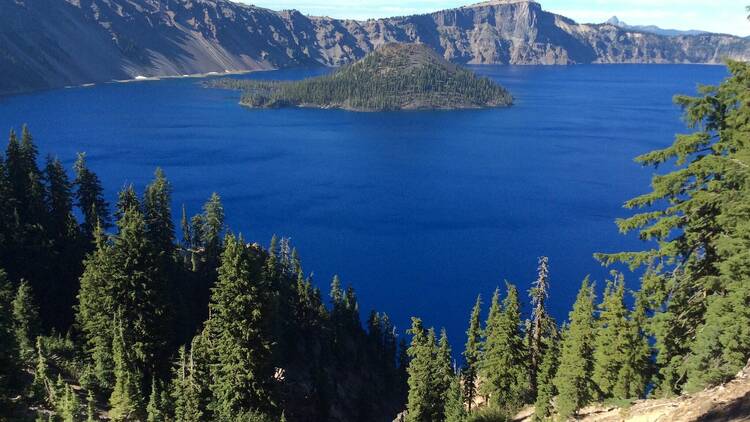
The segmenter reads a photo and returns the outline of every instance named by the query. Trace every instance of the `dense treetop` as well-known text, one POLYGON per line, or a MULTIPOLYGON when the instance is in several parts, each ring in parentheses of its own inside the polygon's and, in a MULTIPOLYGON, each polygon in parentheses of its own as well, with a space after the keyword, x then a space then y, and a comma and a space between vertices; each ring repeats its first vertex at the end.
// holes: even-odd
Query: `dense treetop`
POLYGON ((251 107, 273 108, 284 107, 302 107, 335 108, 359 111, 411 110, 426 109, 460 109, 507 106, 512 104, 513 98, 505 89, 489 79, 476 76, 473 72, 449 63, 424 44, 387 44, 353 64, 345 66, 329 75, 293 82, 223 79, 215 81, 210 85, 244 90, 240 104, 251 107))

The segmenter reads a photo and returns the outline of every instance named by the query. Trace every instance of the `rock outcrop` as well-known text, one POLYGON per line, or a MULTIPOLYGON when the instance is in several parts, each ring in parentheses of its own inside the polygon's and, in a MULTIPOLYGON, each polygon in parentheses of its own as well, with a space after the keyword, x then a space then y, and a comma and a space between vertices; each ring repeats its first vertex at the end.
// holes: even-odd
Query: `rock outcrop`
POLYGON ((428 14, 375 20, 359 21, 306 16, 297 11, 275 11, 223 0, 3 0, 0 18, 0 94, 114 80, 218 72, 268 69, 312 65, 339 66, 361 58, 378 46, 391 42, 419 42, 427 44, 448 60, 464 64, 566 64, 589 63, 720 63, 723 59, 750 60, 750 40, 727 35, 707 34, 669 37, 624 29, 612 24, 579 24, 567 18, 544 11, 538 3, 527 0, 497 0, 428 14))

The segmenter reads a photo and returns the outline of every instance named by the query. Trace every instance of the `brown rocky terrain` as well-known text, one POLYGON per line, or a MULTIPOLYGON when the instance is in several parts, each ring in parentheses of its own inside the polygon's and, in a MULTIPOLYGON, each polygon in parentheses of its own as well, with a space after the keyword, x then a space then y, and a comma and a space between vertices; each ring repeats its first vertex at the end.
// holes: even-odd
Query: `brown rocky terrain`
POLYGON ((355 61, 381 45, 391 42, 420 42, 428 45, 448 60, 463 64, 567 64, 590 63, 719 63, 725 58, 750 60, 750 40, 728 35, 706 34, 669 37, 621 28, 611 24, 579 24, 567 18, 544 11, 539 3, 527 0, 497 0, 428 14, 375 20, 359 21, 306 16, 297 11, 275 11, 223 0, 4 0, 0 9, 0 94, 115 80, 218 72, 255 70, 314 65, 337 66, 355 61))
MULTIPOLYGON (((577 420, 581 422, 750 422, 750 362, 747 367, 737 375, 735 379, 725 384, 696 393, 668 399, 658 399, 640 400, 625 408, 597 405, 582 409, 577 420)), ((516 422, 532 422, 533 409, 529 408, 518 414, 512 421, 516 422)))

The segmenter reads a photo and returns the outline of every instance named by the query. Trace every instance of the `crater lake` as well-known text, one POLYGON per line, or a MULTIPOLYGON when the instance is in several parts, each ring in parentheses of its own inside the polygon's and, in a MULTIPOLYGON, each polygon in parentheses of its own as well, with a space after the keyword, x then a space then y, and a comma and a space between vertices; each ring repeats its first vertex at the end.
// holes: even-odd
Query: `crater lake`
MULTIPOLYGON (((538 256, 550 256, 552 311, 558 321, 564 319, 583 278, 590 273, 600 287, 609 272, 593 259, 593 253, 645 248, 636 236, 620 236, 613 220, 629 214, 621 205, 628 199, 648 191, 653 170, 634 163, 634 156, 671 144, 675 133, 686 131, 672 97, 676 94, 694 94, 698 85, 719 83, 728 73, 723 66, 586 65, 565 67, 481 66, 472 69, 501 83, 514 95, 515 105, 509 108, 463 111, 369 113, 307 109, 251 110, 238 106, 240 92, 202 87, 201 80, 192 78, 96 85, 0 98, 0 128, 6 131, 28 123, 42 156, 56 154, 71 172, 76 152, 86 152, 89 166, 101 177, 111 205, 115 203, 117 190, 132 182, 140 192, 160 166, 173 184, 173 214, 178 222, 183 203, 191 217, 214 190, 222 196, 228 224, 250 241, 267 245, 273 234, 289 238, 325 296, 334 273, 357 290, 363 319, 372 308, 388 313, 402 331, 412 314, 424 317, 426 325, 445 325, 455 345, 463 342, 471 305, 480 292, 487 304, 494 288, 508 279, 525 292, 535 277, 538 256)), ((325 73, 324 68, 253 73, 241 77, 267 79, 298 79, 325 73)), ((638 285, 637 275, 627 274, 629 286, 638 285)))

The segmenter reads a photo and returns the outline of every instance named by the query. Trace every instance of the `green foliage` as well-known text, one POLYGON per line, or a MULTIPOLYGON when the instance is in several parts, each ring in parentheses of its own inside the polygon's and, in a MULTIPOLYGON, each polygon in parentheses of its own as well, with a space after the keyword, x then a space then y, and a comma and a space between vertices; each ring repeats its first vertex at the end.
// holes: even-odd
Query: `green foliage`
POLYGON ((268 411, 274 408, 275 404, 270 383, 273 373, 273 367, 271 363, 272 345, 267 324, 269 299, 266 286, 261 284, 256 262, 242 239, 230 234, 225 238, 218 281, 212 291, 210 307, 211 317, 206 328, 210 336, 211 352, 216 362, 214 366, 214 382, 211 389, 216 400, 216 416, 221 420, 230 421, 237 415, 256 410, 268 411))
POLYGON ((546 308, 546 304, 549 294, 549 263, 547 257, 539 257, 538 276, 529 292, 529 296, 531 300, 532 312, 529 328, 527 333, 528 343, 529 380, 530 398, 532 400, 536 398, 539 373, 543 357, 546 351, 545 347, 549 344, 549 340, 555 338, 557 334, 557 327, 555 321, 549 314, 546 308))
POLYGON ((467 405, 470 412, 477 393, 478 385, 478 377, 481 354, 482 331, 480 319, 481 309, 481 296, 478 296, 470 316, 469 327, 467 331, 467 340, 463 354, 464 362, 461 373, 462 373, 464 401, 467 405))
POLYGON ((536 422, 544 421, 551 417, 553 409, 552 403, 553 399, 557 394, 557 390, 554 383, 559 363, 560 354, 559 335, 553 337, 547 338, 537 375, 537 393, 534 405, 535 409, 533 419, 536 422))
POLYGON ((485 341, 480 369, 481 387, 482 394, 488 397, 491 407, 499 409, 506 413, 512 413, 525 403, 528 395, 528 374, 526 366, 527 356, 521 331, 520 306, 517 290, 512 284, 506 283, 507 292, 501 308, 499 302, 499 288, 495 292, 485 330, 485 341))
POLYGON ((102 186, 98 176, 87 167, 84 153, 79 153, 74 166, 76 176, 73 184, 77 187, 75 192, 76 204, 81 210, 84 217, 84 221, 82 225, 82 230, 85 237, 92 239, 95 231, 99 225, 105 228, 109 226, 109 206, 104 199, 102 186))
POLYGON ((750 314, 747 310, 750 299, 747 288, 748 238, 748 187, 750 180, 750 147, 747 142, 750 126, 750 66, 746 63, 728 62, 730 77, 718 86, 702 86, 697 97, 677 96, 676 101, 684 110, 684 118, 692 133, 678 135, 671 146, 642 155, 637 160, 644 165, 676 164, 676 170, 654 176, 651 191, 627 202, 625 207, 644 210, 631 217, 617 221, 622 232, 638 231, 641 238, 655 245, 651 250, 598 256, 606 263, 625 262, 633 267, 645 266, 647 270, 641 283, 648 310, 654 314, 650 328, 656 340, 657 360, 660 369, 657 380, 657 394, 675 394, 686 388, 691 391, 729 379, 745 364, 750 351, 750 314))
POLYGON ((614 281, 609 281, 605 289, 602 303, 598 306, 599 314, 595 333, 594 354, 594 361, 592 379, 597 385, 597 399, 602 400, 612 398, 619 373, 625 362, 628 351, 627 337, 629 324, 627 311, 624 301, 624 281, 621 275, 614 273, 614 281))
POLYGON ((510 105, 513 99, 506 90, 489 79, 476 76, 473 72, 448 63, 428 47, 421 45, 398 45, 390 44, 380 48, 356 63, 346 66, 328 75, 301 81, 287 82, 222 79, 213 82, 212 86, 245 90, 240 103, 254 107, 312 106, 372 111, 396 110, 407 108, 428 109, 480 107, 510 105))
POLYGON ((555 377, 554 384, 559 393, 557 399, 557 410, 562 421, 572 415, 580 408, 591 402, 596 392, 596 386, 591 378, 594 364, 593 357, 595 334, 594 303, 595 296, 594 287, 587 278, 583 282, 569 317, 570 324, 563 333, 563 336, 559 366, 555 377))
POLYGON ((445 407, 444 411, 445 417, 445 422, 465 422, 469 416, 464 402, 465 399, 464 394, 464 390, 461 385, 461 377, 457 375, 452 377, 450 385, 446 395, 445 407))
POLYGON ((117 322, 114 329, 112 352, 114 363, 114 387, 109 399, 110 410, 109 413, 110 419, 117 422, 138 420, 141 414, 141 401, 143 396, 140 390, 141 376, 133 366, 129 351, 133 349, 126 343, 125 336, 125 331, 121 324, 117 322))
POLYGON ((412 326, 409 332, 412 336, 411 344, 408 350, 410 361, 408 368, 408 383, 409 387, 406 418, 407 422, 426 422, 443 421, 450 381, 453 376, 450 369, 449 352, 447 338, 443 333, 439 347, 436 341, 434 329, 425 329, 420 318, 412 318, 412 326))
POLYGON ((499 409, 489 407, 485 407, 477 410, 469 415, 467 422, 506 422, 510 419, 505 412, 499 409))
POLYGON ((34 355, 36 338, 40 333, 40 329, 39 312, 35 302, 31 284, 24 280, 19 284, 13 304, 13 314, 15 337, 18 346, 21 359, 27 362, 31 361, 34 355))

